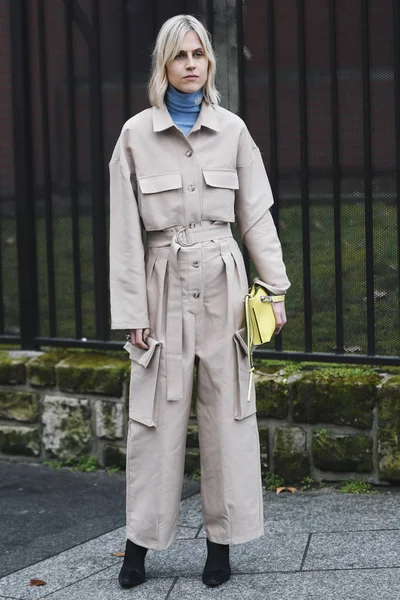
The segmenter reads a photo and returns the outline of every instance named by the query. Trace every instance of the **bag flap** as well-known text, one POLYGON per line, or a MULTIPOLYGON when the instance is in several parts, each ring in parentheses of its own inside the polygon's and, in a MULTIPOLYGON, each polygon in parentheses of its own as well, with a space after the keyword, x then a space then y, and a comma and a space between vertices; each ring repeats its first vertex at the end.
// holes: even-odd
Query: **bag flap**
POLYGON ((145 194, 159 193, 160 192, 182 188, 182 178, 180 173, 176 172, 172 173, 166 173, 158 175, 139 177, 137 179, 142 193, 145 194))
POLYGON ((203 169, 203 175, 207 185, 214 187, 220 188, 235 189, 239 189, 239 182, 238 178, 237 171, 232 169, 231 170, 227 169, 203 169))
POLYGON ((145 368, 147 368, 151 360, 158 345, 160 345, 160 342, 154 339, 149 336, 146 342, 148 346, 148 350, 144 350, 139 348, 128 341, 124 346, 124 349, 129 353, 130 359, 134 361, 139 364, 145 368))

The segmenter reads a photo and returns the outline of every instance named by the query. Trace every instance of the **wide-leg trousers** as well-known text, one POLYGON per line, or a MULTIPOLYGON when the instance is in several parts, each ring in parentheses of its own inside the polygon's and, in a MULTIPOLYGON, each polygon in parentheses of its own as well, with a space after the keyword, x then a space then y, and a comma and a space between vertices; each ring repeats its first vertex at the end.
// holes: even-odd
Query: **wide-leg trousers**
POLYGON ((146 252, 146 271, 150 326, 149 351, 142 351, 127 343, 132 361, 129 407, 129 427, 127 445, 127 538, 139 545, 154 549, 166 549, 176 538, 184 470, 186 439, 191 404, 194 363, 198 356, 196 399, 196 414, 199 434, 201 477, 201 492, 203 519, 207 536, 211 541, 223 544, 242 543, 263 535, 263 511, 260 456, 254 386, 248 402, 248 366, 242 328, 244 324, 244 297, 249 289, 242 255, 234 238, 202 242, 179 250, 178 261, 182 292, 182 354, 183 400, 167 401, 166 335, 169 247, 148 248, 146 252))

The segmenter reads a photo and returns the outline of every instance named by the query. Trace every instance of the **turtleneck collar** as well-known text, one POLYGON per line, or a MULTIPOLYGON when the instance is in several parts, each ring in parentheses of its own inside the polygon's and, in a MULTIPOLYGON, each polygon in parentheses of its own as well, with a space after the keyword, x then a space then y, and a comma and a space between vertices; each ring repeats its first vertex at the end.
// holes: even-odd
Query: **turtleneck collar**
POLYGON ((166 93, 165 102, 172 119, 177 127, 182 130, 185 135, 188 135, 197 119, 198 115, 199 115, 203 98, 203 91, 201 90, 191 93, 184 93, 177 90, 172 86, 170 84, 166 93))

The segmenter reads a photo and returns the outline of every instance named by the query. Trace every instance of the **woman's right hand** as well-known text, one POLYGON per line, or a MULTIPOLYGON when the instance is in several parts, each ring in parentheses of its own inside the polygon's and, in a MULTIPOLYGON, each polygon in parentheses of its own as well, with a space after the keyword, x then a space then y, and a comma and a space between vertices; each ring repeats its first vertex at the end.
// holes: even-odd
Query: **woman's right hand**
POLYGON ((146 342, 150 332, 149 328, 144 329, 130 329, 130 342, 137 347, 144 350, 148 349, 146 342))

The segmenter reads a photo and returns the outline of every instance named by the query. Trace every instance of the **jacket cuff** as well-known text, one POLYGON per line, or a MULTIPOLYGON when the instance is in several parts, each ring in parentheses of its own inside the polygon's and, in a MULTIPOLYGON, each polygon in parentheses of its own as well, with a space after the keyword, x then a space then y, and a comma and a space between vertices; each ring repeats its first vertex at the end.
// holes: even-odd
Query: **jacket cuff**
POLYGON ((113 322, 111 325, 111 329, 114 330, 126 330, 139 329, 143 329, 150 328, 150 327, 149 323, 121 323, 117 322, 117 323, 113 322))
POLYGON ((278 288, 265 282, 256 276, 253 280, 253 283, 257 283, 262 286, 270 292, 271 292, 271 295, 286 295, 286 293, 287 289, 284 290, 280 288, 278 288))

